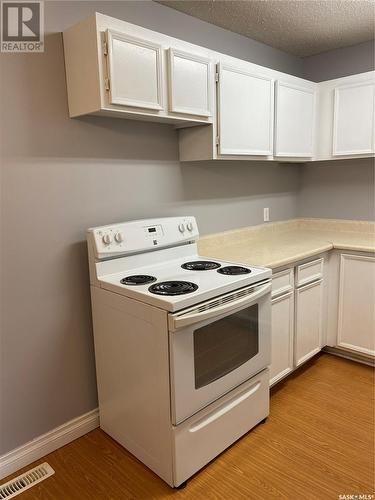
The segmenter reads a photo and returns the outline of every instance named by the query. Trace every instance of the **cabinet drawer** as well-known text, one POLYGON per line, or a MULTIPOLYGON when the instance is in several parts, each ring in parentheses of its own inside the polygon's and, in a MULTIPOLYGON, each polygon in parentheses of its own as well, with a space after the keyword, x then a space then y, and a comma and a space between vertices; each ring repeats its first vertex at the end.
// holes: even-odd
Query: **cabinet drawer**
POLYGON ((269 414, 269 369, 262 372, 184 422, 173 428, 174 454, 174 483, 176 487, 186 480, 262 420, 269 414))
POLYGON ((294 282, 294 270, 293 268, 287 269, 276 273, 272 275, 272 297, 275 297, 283 293, 293 290, 294 282))
POLYGON ((323 276, 323 258, 320 258, 313 261, 308 262, 297 266, 296 277, 296 286, 298 287, 309 283, 322 278, 323 276))

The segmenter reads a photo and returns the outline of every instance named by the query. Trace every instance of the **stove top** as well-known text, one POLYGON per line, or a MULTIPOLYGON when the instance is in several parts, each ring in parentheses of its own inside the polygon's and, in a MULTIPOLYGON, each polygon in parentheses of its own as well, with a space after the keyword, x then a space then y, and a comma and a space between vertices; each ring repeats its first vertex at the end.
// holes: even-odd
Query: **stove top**
POLYGON ((144 275, 140 274, 141 275, 133 275, 127 276, 119 281, 121 282, 120 283, 124 285, 139 285, 148 284, 156 281, 157 279, 156 277, 148 275, 144 275))
POLYGON ((90 266, 90 284, 133 300, 148 306, 156 307, 165 311, 178 311, 190 306, 195 306, 205 301, 259 282, 270 278, 272 273, 270 269, 205 257, 199 255, 197 242, 199 237, 197 222, 193 216, 145 219, 111 224, 88 229, 87 234, 90 266))
POLYGON ((152 293, 159 295, 172 296, 178 295, 182 295, 194 292, 198 289, 198 285, 194 283, 185 281, 166 281, 157 283, 149 287, 148 290, 152 293))
POLYGON ((220 268, 217 272, 225 275, 229 275, 233 276, 247 274, 251 273, 251 269, 241 266, 233 265, 229 265, 231 266, 225 266, 220 268))
POLYGON ((160 261, 155 253, 146 260, 142 257, 135 256, 133 261, 118 259, 101 263, 99 282, 101 287, 168 311, 177 311, 204 301, 241 288, 271 277, 271 270, 263 268, 243 266, 230 262, 205 258, 196 254, 190 255, 184 249, 185 255, 176 258, 175 248, 160 253, 160 261), (146 281, 150 278, 154 281, 146 281), (129 264, 130 268, 126 269, 129 264))
POLYGON ((221 264, 218 263, 213 261, 198 260, 198 261, 187 262, 181 265, 182 269, 197 271, 204 271, 209 270, 216 269, 221 267, 221 264))

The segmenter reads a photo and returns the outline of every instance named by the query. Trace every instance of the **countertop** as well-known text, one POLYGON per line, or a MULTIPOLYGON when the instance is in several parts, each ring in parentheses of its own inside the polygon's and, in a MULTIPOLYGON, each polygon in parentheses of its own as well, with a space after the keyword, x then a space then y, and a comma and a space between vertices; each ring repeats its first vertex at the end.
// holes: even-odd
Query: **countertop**
POLYGON ((375 252, 375 222, 323 219, 294 219, 291 220, 248 227, 202 237, 198 242, 199 253, 204 256, 237 262, 249 265, 258 265, 275 269, 333 249, 366 252, 375 252))

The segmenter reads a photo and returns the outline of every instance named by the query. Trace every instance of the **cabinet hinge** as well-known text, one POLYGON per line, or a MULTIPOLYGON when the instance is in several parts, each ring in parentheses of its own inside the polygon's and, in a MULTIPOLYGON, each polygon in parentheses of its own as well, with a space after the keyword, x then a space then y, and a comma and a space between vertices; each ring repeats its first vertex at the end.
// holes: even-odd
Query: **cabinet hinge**
POLYGON ((220 142, 220 137, 218 136, 216 136, 216 138, 215 142, 216 146, 219 146, 220 142))
POLYGON ((215 74, 215 82, 219 82, 219 74, 217 71, 215 74))
POLYGON ((109 91, 110 89, 110 82, 109 78, 105 78, 104 81, 105 86, 105 90, 109 91))
POLYGON ((106 57, 108 54, 108 46, 107 41, 104 41, 103 44, 103 53, 106 57))

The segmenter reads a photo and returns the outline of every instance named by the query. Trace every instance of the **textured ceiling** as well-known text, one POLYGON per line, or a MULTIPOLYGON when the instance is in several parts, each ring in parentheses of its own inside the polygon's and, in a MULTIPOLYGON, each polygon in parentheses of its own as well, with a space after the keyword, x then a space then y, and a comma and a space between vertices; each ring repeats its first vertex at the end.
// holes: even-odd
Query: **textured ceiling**
POLYGON ((160 3, 205 21, 295 55, 304 57, 374 39, 375 13, 375 0, 155 0, 160 3))

